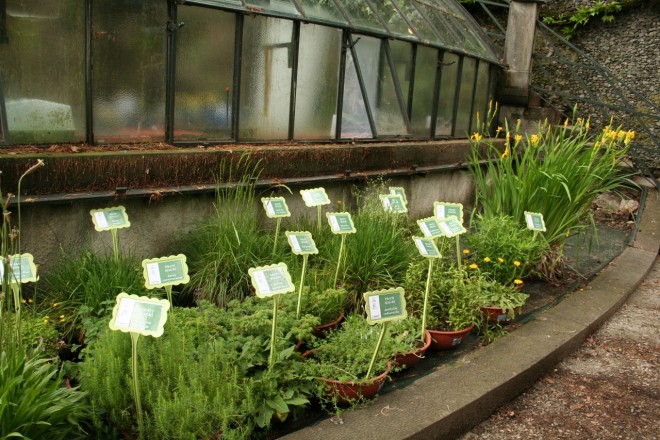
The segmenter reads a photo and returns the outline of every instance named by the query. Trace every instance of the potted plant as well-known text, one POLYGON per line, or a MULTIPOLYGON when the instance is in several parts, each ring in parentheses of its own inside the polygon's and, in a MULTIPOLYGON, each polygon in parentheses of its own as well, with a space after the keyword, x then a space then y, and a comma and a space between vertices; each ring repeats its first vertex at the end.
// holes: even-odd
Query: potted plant
MULTIPOLYGON (((427 327, 432 339, 431 349, 448 349, 456 347, 464 341, 481 318, 479 295, 480 288, 486 281, 478 271, 474 271, 471 266, 459 268, 455 261, 441 266, 431 274, 427 313, 427 327)), ((406 290, 409 294, 409 303, 412 309, 411 314, 419 315, 423 309, 423 297, 426 285, 427 274, 424 262, 412 262, 407 270, 405 284, 406 290)))
POLYGON ((483 286, 480 293, 480 307, 487 320, 492 323, 506 324, 520 314, 521 308, 524 304, 529 296, 521 291, 516 287, 504 285, 496 281, 488 281, 483 286))
POLYGON ((383 346, 376 357, 373 372, 370 377, 366 377, 370 363, 377 345, 380 333, 378 327, 368 325, 364 318, 356 314, 352 314, 346 318, 339 329, 330 331, 325 339, 312 341, 310 350, 303 355, 307 360, 304 365, 307 376, 316 380, 318 385, 315 390, 315 394, 322 403, 328 403, 332 406, 355 403, 361 400, 370 398, 376 395, 387 378, 392 368, 391 359, 392 347, 388 346, 383 346))
POLYGON ((388 329, 393 342, 392 346, 393 364, 402 368, 409 368, 417 364, 422 359, 429 348, 432 342, 431 334, 425 330, 423 337, 419 335, 422 326, 420 318, 409 316, 404 320, 390 323, 388 329))

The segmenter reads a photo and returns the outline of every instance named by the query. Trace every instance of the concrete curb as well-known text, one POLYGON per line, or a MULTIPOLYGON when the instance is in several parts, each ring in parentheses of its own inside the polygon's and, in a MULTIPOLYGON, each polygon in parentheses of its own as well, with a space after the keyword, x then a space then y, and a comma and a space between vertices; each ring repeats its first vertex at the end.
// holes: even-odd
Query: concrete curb
POLYGON ((341 426, 326 420, 283 437, 289 440, 322 438, 326 440, 356 438, 363 440, 376 439, 449 439, 457 437, 490 415, 496 408, 520 394, 564 357, 575 349, 596 329, 621 307, 651 269, 660 248, 660 224, 656 219, 660 210, 660 199, 657 191, 649 191, 635 242, 627 248, 593 279, 585 289, 569 296, 559 304, 495 343, 468 354, 455 364, 443 366, 405 387, 382 396, 367 407, 343 413, 341 426))

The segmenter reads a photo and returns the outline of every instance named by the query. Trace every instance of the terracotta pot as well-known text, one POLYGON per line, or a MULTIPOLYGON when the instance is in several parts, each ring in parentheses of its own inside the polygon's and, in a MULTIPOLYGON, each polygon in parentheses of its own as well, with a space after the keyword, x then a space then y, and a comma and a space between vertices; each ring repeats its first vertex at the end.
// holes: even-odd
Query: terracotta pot
POLYGON ((386 379, 390 371, 391 365, 388 363, 388 369, 377 376, 365 381, 355 382, 351 381, 345 382, 323 378, 316 378, 326 384, 325 394, 328 399, 336 399, 337 404, 343 404, 350 403, 359 399, 366 399, 374 397, 379 391, 386 379))
POLYGON ((454 348, 461 344, 468 336, 474 327, 474 323, 467 328, 457 331, 448 331, 428 330, 431 336, 432 340, 430 348, 433 350, 445 350, 454 348))
POLYGON ((313 335, 319 338, 324 338, 327 332, 328 332, 339 327, 344 318, 344 310, 342 310, 339 316, 335 321, 317 326, 314 327, 313 335))
POLYGON ((415 365, 423 358, 425 353, 430 346, 432 342, 431 334, 426 330, 425 335, 424 344, 418 350, 403 354, 404 353, 396 354, 392 364, 407 368, 409 368, 415 365))
MULTIPOLYGON (((499 307, 481 307, 481 311, 490 323, 507 324, 512 320, 508 315, 506 310, 499 307)), ((515 307, 514 310, 514 318, 519 315, 521 311, 521 307, 515 307)))

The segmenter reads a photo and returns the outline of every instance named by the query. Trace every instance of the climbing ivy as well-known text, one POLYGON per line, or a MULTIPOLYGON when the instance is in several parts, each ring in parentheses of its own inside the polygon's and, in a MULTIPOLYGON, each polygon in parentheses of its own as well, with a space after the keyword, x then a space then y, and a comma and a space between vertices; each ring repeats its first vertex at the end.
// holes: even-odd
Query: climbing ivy
POLYGON ((601 21, 607 23, 614 21, 614 14, 622 11, 622 5, 618 1, 606 2, 598 0, 594 5, 581 7, 572 15, 568 16, 561 13, 557 17, 549 16, 544 16, 542 19, 544 23, 553 26, 560 27, 561 31, 566 39, 569 40, 578 34, 581 29, 593 18, 600 17, 601 21))

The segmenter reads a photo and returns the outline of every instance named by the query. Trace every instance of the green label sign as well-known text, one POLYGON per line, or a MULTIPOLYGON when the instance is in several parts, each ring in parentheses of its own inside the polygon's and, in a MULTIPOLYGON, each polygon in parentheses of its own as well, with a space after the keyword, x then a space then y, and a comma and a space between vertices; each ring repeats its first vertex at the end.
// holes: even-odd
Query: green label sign
POLYGON ((300 193, 307 207, 311 207, 323 205, 330 204, 330 201, 324 188, 320 187, 316 188, 304 190, 300 190, 300 193))
POLYGON ((356 231, 352 219, 351 214, 347 212, 343 212, 339 213, 336 212, 332 213, 326 213, 332 232, 336 234, 342 234, 355 233, 356 231))
POLYGON ((187 284, 190 280, 185 255, 179 254, 180 255, 159 258, 155 259, 146 259, 142 261, 143 273, 145 280, 145 286, 149 289, 171 285, 187 284))
POLYGON ((400 195, 407 206, 407 202, 408 203, 405 191, 403 187, 389 187, 390 194, 400 195))
POLYGON ((302 231, 288 231, 284 233, 287 237, 288 242, 292 249, 292 252, 297 255, 312 254, 318 254, 318 250, 310 232, 302 231))
POLYGON ((248 270, 255 292, 258 297, 262 298, 294 291, 295 287, 292 282, 285 263, 279 263, 274 265, 252 268, 248 270))
POLYGON ((439 221, 440 226, 442 229, 444 234, 448 237, 452 237, 466 232, 466 230, 463 226, 461 222, 455 217, 449 217, 439 221))
POLYGON ((434 202, 434 209, 435 217, 440 220, 451 217, 455 217, 459 220, 461 224, 464 222, 463 213, 463 205, 459 203, 454 204, 450 203, 438 202, 434 202))
POLYGON ((283 197, 277 197, 267 198, 265 197, 261 199, 267 215, 270 218, 288 217, 291 215, 285 200, 283 197))
POLYGON ((412 237, 418 250, 422 256, 430 258, 441 258, 441 255, 433 239, 420 237, 412 237))
POLYGON ((116 298, 117 302, 113 310, 113 316, 108 326, 113 330, 136 333, 147 336, 160 337, 163 333, 168 311, 170 306, 169 301, 162 299, 156 299, 129 294, 122 292, 116 298))
POLYGON ((439 237, 443 235, 443 231, 440 227, 438 220, 434 217, 430 217, 428 218, 421 219, 417 221, 417 222, 425 237, 430 238, 434 238, 439 237))
POLYGON ((380 198, 386 211, 396 213, 404 213, 408 212, 405 202, 401 195, 397 194, 388 194, 386 195, 379 195, 379 199, 380 198))
POLYGON ((389 321, 395 321, 405 319, 407 315, 405 298, 403 288, 399 288, 368 292, 363 293, 366 305, 367 315, 367 320, 369 324, 374 324, 389 321))
POLYGON ((545 232, 546 229, 542 213, 524 212, 525 217, 528 229, 535 231, 541 231, 545 232))
MULTIPOLYGON (((33 261, 33 256, 28 253, 23 254, 17 254, 9 256, 9 265, 10 269, 9 274, 9 282, 15 284, 31 282, 36 282, 38 279, 36 266, 33 261)), ((0 262, 0 279, 4 279, 5 273, 4 274, 5 265, 0 262)))
POLYGON ((130 227, 130 223, 125 208, 121 206, 102 209, 90 210, 90 214, 96 231, 103 231, 130 227))

